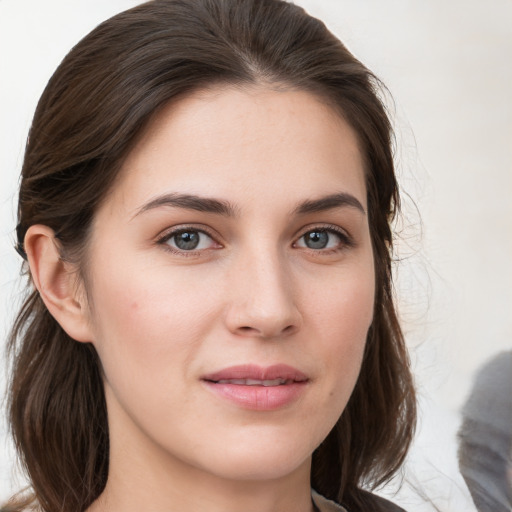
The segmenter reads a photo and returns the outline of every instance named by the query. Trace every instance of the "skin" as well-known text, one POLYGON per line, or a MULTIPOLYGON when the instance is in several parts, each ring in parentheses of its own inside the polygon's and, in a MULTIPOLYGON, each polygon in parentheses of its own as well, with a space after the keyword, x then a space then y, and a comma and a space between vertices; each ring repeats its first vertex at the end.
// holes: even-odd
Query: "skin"
POLYGON ((57 258, 52 232, 43 226, 32 226, 26 241, 34 279, 52 313, 75 339, 94 343, 104 370, 111 445, 109 478, 105 491, 88 511, 278 511, 311 512, 310 481, 311 454, 329 432, 344 409, 358 377, 368 329, 372 321, 375 277, 366 206, 364 167, 354 131, 336 114, 312 94, 295 90, 275 90, 263 86, 246 89, 219 88, 195 94, 167 107, 157 115, 127 158, 115 186, 97 212, 87 250, 86 281, 76 288, 70 268, 57 258), (249 363, 264 366, 283 363, 299 369, 308 379, 297 400, 271 411, 251 410, 216 395, 202 381, 204 375, 230 366, 249 363), (222 201, 232 208, 231 216, 161 203, 164 194, 185 194, 222 201), (349 203, 307 212, 296 211, 302 203, 342 193, 349 203), (183 227, 201 238, 196 250, 180 250, 172 231, 183 227), (326 248, 308 247, 304 234, 317 231, 327 240, 326 248))

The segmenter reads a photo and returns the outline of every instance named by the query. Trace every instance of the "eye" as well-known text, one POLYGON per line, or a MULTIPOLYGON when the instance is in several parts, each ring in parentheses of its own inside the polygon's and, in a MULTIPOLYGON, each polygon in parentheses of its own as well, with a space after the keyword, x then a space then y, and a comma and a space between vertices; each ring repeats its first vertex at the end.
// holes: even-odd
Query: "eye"
POLYGON ((197 229, 189 228, 183 228, 166 233, 158 242, 158 243, 166 246, 170 250, 178 252, 185 252, 196 251, 218 247, 219 245, 214 241, 212 237, 205 232, 197 229))
POLYGON ((302 247, 314 250, 320 250, 339 249, 349 244, 349 238, 344 234, 333 229, 319 228, 307 231, 299 238, 295 245, 298 247, 302 247))

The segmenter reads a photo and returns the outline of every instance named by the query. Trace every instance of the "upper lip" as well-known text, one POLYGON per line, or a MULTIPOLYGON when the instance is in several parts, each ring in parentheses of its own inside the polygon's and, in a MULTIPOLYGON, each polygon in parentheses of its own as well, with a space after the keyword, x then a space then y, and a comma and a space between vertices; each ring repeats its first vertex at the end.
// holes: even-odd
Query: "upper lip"
POLYGON ((265 381, 279 379, 286 381, 303 382, 307 381, 308 377, 304 373, 293 367, 285 364, 277 364, 264 367, 252 364, 247 364, 243 365, 239 365, 226 368, 202 376, 202 380, 217 382, 223 380, 245 379, 265 381))

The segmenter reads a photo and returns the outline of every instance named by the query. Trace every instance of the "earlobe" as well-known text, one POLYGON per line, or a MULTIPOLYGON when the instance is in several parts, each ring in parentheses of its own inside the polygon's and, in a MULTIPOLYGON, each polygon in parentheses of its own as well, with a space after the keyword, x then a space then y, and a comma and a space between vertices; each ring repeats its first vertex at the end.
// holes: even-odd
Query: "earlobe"
POLYGON ((75 269, 72 264, 63 260, 60 255, 59 244, 52 229, 43 225, 33 225, 28 229, 25 237, 24 246, 27 256, 33 282, 50 313, 67 333, 74 339, 81 342, 92 342, 92 335, 88 319, 88 310, 85 298, 85 294, 81 293, 77 283, 77 279, 75 269))

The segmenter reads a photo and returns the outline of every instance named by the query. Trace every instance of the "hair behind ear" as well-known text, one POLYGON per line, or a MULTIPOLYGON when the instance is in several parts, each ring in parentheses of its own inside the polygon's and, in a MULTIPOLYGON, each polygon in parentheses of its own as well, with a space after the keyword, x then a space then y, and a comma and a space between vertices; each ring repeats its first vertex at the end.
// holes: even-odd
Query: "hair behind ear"
POLYGON ((12 433, 23 465, 29 475, 38 504, 45 510, 52 510, 56 502, 61 504, 60 510, 71 510, 82 511, 100 494, 106 482, 108 467, 108 449, 107 414, 99 362, 95 349, 90 343, 78 343, 66 333, 48 311, 38 292, 34 291, 25 302, 12 331, 8 347, 13 363, 8 405, 12 433), (18 348, 18 339, 24 342, 18 348))

